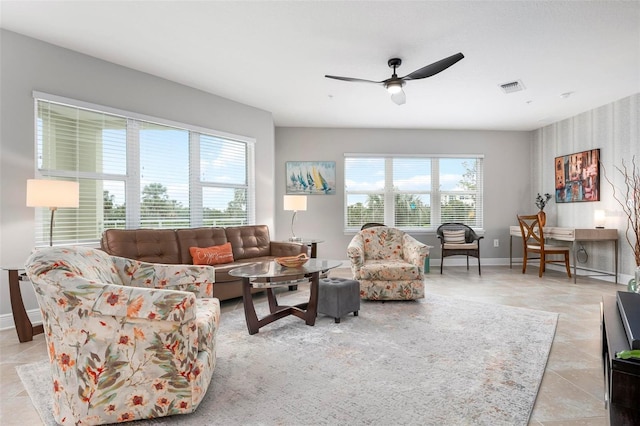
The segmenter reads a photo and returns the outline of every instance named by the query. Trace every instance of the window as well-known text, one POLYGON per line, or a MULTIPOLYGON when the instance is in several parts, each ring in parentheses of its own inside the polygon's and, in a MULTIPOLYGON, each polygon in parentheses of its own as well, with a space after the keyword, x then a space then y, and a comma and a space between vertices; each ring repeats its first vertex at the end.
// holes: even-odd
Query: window
POLYGON ((441 224, 447 222, 462 222, 476 229, 483 227, 482 178, 482 156, 475 155, 456 157, 386 156, 371 156, 352 154, 345 154, 345 227, 347 231, 359 230, 362 225, 368 222, 378 222, 408 230, 432 230, 441 224))
MULTIPOLYGON (((37 174, 39 178, 72 180, 80 183, 80 207, 76 209, 62 209, 55 214, 54 241, 63 244, 93 243, 99 240, 104 228, 180 228, 200 226, 221 226, 253 224, 255 216, 254 187, 249 166, 253 164, 253 140, 141 116, 44 94, 34 93, 36 108, 36 136, 37 174)), ((49 210, 39 207, 36 211, 36 245, 47 244, 49 237, 49 210)))

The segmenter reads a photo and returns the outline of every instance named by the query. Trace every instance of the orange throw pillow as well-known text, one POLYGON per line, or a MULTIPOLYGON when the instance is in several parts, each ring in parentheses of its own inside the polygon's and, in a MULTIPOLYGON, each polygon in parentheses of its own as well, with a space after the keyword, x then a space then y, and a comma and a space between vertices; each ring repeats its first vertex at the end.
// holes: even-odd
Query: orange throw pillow
POLYGON ((212 265, 230 263, 234 261, 231 245, 229 242, 222 245, 205 248, 194 247, 190 247, 190 253, 193 259, 193 265, 212 265))

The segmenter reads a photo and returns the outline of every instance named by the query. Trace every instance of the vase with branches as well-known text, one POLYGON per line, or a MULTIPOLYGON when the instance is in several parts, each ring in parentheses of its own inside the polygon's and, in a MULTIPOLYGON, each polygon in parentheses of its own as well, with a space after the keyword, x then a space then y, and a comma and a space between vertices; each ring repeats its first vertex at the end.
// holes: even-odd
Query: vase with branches
POLYGON ((542 196, 539 192, 537 195, 535 204, 540 209, 538 210, 543 211, 547 203, 550 199, 552 197, 550 193, 546 193, 542 196))
POLYGON ((536 197, 535 203, 539 210, 539 216, 540 226, 544 227, 546 224, 546 214, 544 211, 545 206, 551 198, 551 194, 546 193, 542 196, 539 192, 536 197))
POLYGON ((623 188, 617 188, 604 172, 605 180, 613 187, 613 197, 621 207, 623 212, 627 219, 627 225, 625 233, 625 237, 631 248, 635 258, 636 269, 635 272, 635 280, 628 285, 630 290, 640 291, 640 171, 634 155, 628 165, 622 158, 621 167, 613 166, 621 175, 623 179, 623 188))

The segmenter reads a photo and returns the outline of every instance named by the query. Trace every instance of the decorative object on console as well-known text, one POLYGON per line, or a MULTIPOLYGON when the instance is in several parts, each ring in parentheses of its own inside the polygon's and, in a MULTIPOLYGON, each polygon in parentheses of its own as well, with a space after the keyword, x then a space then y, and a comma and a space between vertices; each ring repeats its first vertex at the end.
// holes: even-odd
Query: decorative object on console
POLYGON ((543 197, 539 192, 536 197, 536 206, 540 209, 538 210, 543 211, 547 203, 550 199, 552 197, 550 193, 545 193, 543 197))
POLYGON ((285 166, 286 184, 286 194, 325 195, 332 195, 336 193, 336 165, 335 161, 288 161, 285 166))
POLYGON ((284 195, 284 211, 293 211, 292 219, 291 224, 291 237, 288 239, 291 241, 300 241, 303 239, 296 236, 294 230, 294 224, 297 212, 300 211, 307 211, 307 197, 304 195, 284 195))
POLYGON ((551 198, 551 194, 548 193, 548 192, 541 196, 539 192, 538 191, 538 195, 536 195, 536 205, 540 210, 540 226, 545 226, 547 223, 547 215, 544 211, 544 209, 551 198))
POLYGON ((48 207, 51 212, 49 235, 49 246, 52 246, 54 221, 54 213, 59 208, 79 208, 79 186, 78 182, 37 179, 27 179, 26 204, 29 207, 48 207))
POLYGON ((551 194, 547 193, 545 193, 543 197, 539 192, 536 197, 536 201, 535 203, 538 208, 539 208, 540 218, 540 225, 545 227, 546 223, 546 214, 544 211, 544 209, 546 205, 551 198, 551 194))
POLYGON ((595 210, 594 213, 594 220, 595 228, 601 229, 605 227, 604 226, 606 219, 606 215, 604 210, 595 210))
POLYGON ((638 166, 634 155, 631 160, 631 164, 627 166, 623 158, 621 162, 621 167, 613 166, 622 176, 624 184, 624 190, 618 189, 606 174, 606 170, 602 170, 605 178, 613 188, 613 197, 621 207, 627 219, 627 227, 625 233, 625 237, 633 252, 636 266, 635 273, 635 278, 629 281, 628 287, 629 291, 640 292, 640 170, 638 166))
POLYGON ((600 149, 593 149, 587 151, 561 156, 555 158, 555 199, 556 203, 562 203, 592 201, 600 201, 599 182, 599 167, 600 149))

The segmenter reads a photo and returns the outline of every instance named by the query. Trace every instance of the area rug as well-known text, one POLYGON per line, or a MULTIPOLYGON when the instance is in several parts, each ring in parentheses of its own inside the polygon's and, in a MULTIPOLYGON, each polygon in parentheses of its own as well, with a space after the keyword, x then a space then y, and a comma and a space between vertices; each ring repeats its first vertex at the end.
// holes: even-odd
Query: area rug
MULTIPOLYGON (((194 414, 134 422, 143 425, 527 425, 533 407, 555 333, 557 314, 520 308, 486 304, 428 294, 425 300, 402 302, 363 302, 358 316, 349 315, 336 324, 332 318, 320 316, 312 328, 296 317, 288 317, 268 325, 252 336, 248 334, 242 310, 223 313, 219 335, 218 363, 207 395, 194 414)), ((45 361, 18 367, 18 372, 45 425, 54 424, 45 361)), ((281 303, 296 301, 301 292, 281 297, 281 303)))

